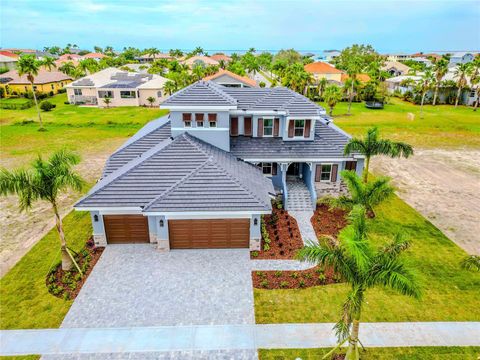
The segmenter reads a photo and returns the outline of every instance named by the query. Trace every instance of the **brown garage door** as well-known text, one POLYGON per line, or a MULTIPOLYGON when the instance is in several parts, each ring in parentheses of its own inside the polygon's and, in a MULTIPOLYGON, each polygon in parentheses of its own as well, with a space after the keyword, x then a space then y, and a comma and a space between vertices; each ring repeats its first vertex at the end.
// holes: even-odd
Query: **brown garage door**
POLYGON ((168 220, 169 230, 170 248, 175 249, 200 248, 249 248, 249 231, 250 223, 249 219, 212 219, 210 220, 168 220))
POLYGON ((147 217, 140 215, 107 215, 103 216, 107 240, 107 243, 111 244, 120 243, 148 243, 149 241, 148 221, 147 217))

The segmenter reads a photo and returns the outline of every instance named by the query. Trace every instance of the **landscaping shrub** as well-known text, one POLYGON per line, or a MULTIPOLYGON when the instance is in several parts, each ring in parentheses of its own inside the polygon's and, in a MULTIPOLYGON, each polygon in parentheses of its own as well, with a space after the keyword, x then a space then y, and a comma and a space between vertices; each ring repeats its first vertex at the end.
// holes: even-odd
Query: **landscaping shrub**
POLYGON ((259 87, 264 88, 265 88, 266 84, 266 83, 262 81, 262 82, 259 83, 259 87))
POLYGON ((62 89, 58 89, 57 93, 60 94, 67 92, 66 91, 66 89, 64 88, 60 88, 62 89))
POLYGON ((3 109, 21 110, 29 108, 34 104, 31 100, 23 98, 9 98, 7 99, 1 99, 0 102, 0 108, 3 109))
POLYGON ((51 103, 48 101, 43 101, 40 105, 40 107, 43 111, 47 112, 52 110, 52 109, 56 107, 56 105, 51 103))

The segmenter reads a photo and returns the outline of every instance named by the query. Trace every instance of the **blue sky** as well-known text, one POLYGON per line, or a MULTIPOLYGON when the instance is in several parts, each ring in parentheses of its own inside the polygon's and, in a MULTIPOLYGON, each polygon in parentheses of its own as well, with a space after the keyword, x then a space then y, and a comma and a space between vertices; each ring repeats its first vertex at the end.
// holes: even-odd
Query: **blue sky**
POLYGON ((480 1, 441 0, 423 1, 341 1, 309 0, 305 1, 275 0, 219 1, 215 0, 153 1, 131 0, 0 0, 1 7, 0 30, 0 47, 42 48, 46 46, 74 43, 83 48, 110 45, 119 50, 125 46, 190 49, 196 46, 201 46, 206 49, 246 49, 250 47, 273 50, 291 47, 304 50, 340 49, 354 43, 371 43, 379 52, 402 52, 451 50, 480 50, 480 1))

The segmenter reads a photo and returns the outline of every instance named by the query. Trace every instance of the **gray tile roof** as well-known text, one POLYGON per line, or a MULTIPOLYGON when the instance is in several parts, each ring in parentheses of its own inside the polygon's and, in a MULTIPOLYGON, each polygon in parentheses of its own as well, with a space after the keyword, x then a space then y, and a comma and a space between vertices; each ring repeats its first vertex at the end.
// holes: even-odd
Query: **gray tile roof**
POLYGON ((124 146, 111 155, 107 161, 103 173, 103 177, 110 174, 155 146, 157 144, 171 136, 171 127, 167 117, 163 117, 153 121, 145 126, 145 131, 142 128, 135 136, 139 134, 143 134, 142 136, 124 146))
POLYGON ((236 106, 237 102, 234 98, 223 91, 223 87, 211 81, 199 81, 175 93, 162 103, 162 106, 179 106, 183 105, 188 106, 236 106))
POLYGON ((274 192, 271 180, 263 176, 259 169, 238 159, 231 154, 204 142, 185 132, 173 140, 167 138, 162 142, 111 173, 103 179, 88 194, 75 205, 78 208, 103 207, 142 207, 144 212, 205 211, 267 211, 271 209, 269 194, 274 192))
POLYGON ((235 88, 223 87, 211 81, 199 81, 180 91, 174 94, 163 103, 162 106, 190 106, 199 105, 203 106, 212 105, 235 105, 237 109, 241 110, 260 111, 271 111, 273 110, 284 111, 291 116, 324 116, 326 112, 321 106, 319 106, 305 97, 285 87, 265 88, 235 88))
POLYGON ((267 159, 271 160, 292 159, 321 159, 344 158, 343 151, 344 147, 349 140, 348 136, 331 123, 328 125, 321 121, 316 121, 314 141, 285 141, 280 138, 257 138, 240 136, 236 137, 231 137, 230 141, 231 153, 243 159, 267 159))

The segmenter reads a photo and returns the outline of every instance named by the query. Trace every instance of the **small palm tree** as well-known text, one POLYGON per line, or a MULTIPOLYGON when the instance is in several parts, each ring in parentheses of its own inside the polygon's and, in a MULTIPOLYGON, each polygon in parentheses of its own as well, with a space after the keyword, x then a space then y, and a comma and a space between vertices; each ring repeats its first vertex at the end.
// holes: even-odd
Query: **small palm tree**
POLYGON ((448 55, 443 55, 441 59, 432 58, 434 64, 433 65, 433 69, 435 77, 435 87, 433 100, 432 105, 435 106, 438 95, 439 88, 443 78, 448 71, 448 67, 450 56, 448 55))
POLYGON ((332 116, 333 114, 333 110, 336 105, 342 98, 342 93, 341 89, 337 86, 333 84, 328 86, 327 86, 324 93, 324 99, 327 104, 329 107, 329 115, 332 116))
POLYGON ((423 108, 426 95, 428 90, 430 90, 435 80, 434 81, 434 76, 430 69, 427 69, 421 79, 418 85, 418 90, 421 94, 421 98, 420 117, 423 118, 423 108))
POLYGON ((69 76, 73 76, 75 72, 75 68, 76 69, 73 63, 71 62, 65 62, 65 63, 61 65, 58 69, 63 73, 69 76))
POLYGON ((175 83, 176 82, 171 81, 167 81, 164 86, 164 91, 171 95, 175 92, 177 91, 177 87, 175 83))
POLYGON ((42 64, 39 60, 36 59, 34 55, 25 55, 20 57, 17 63, 17 70, 19 76, 26 75, 29 82, 30 82, 34 100, 37 111, 39 121, 40 125, 40 131, 44 131, 43 123, 41 118, 40 111, 38 103, 34 86, 35 76, 37 76, 40 68, 42 64))
POLYGON ((146 99, 149 103, 151 108, 152 106, 153 108, 153 103, 157 100, 153 97, 151 96, 146 99))
POLYGON ((67 188, 80 191, 84 183, 83 179, 78 174, 74 172, 72 168, 80 162, 79 155, 64 149, 54 152, 46 162, 40 156, 34 161, 30 169, 18 169, 11 171, 4 169, 0 169, 0 194, 4 196, 14 194, 18 195, 20 211, 23 211, 31 208, 33 203, 37 200, 42 200, 47 201, 51 204, 55 217, 57 230, 60 238, 62 258, 62 270, 70 270, 74 263, 81 274, 81 271, 69 251, 67 247, 61 219, 58 208, 58 197, 59 193, 67 188))
POLYGON ((480 256, 476 255, 469 255, 462 260, 461 265, 462 268, 468 270, 475 271, 479 271, 480 273, 480 256))
POLYGON ((107 96, 103 98, 103 102, 104 102, 107 108, 109 108, 109 106, 111 102, 111 98, 107 96))
POLYGON ((49 71, 50 71, 55 68, 56 68, 55 59, 52 57, 45 57, 41 62, 41 66, 45 67, 49 71))
POLYGON ((325 78, 321 78, 318 83, 317 87, 318 93, 318 97, 319 95, 320 100, 323 100, 323 94, 328 84, 328 80, 325 78))
POLYGON ((205 70, 203 66, 199 64, 195 64, 192 70, 192 73, 195 77, 197 81, 198 80, 202 79, 205 73, 205 70))
POLYGON ((350 139, 344 149, 345 156, 355 152, 359 152, 365 156, 365 168, 363 174, 365 184, 368 182, 368 175, 370 160, 372 156, 379 155, 386 155, 393 158, 402 156, 407 158, 413 154, 413 147, 407 143, 399 142, 394 142, 387 139, 378 139, 378 127, 373 127, 368 129, 366 135, 363 139, 355 138, 350 139))
POLYGON ((457 69, 455 71, 455 75, 457 78, 457 86, 458 88, 455 103, 455 109, 458 105, 462 90, 465 87, 466 83, 466 76, 469 72, 470 71, 471 63, 466 63, 464 64, 459 64, 457 65, 457 69))
POLYGON ((324 358, 328 357, 336 351, 348 340, 349 344, 345 360, 359 360, 359 331, 361 316, 365 303, 365 294, 369 289, 379 287, 388 288, 401 294, 415 298, 420 298, 420 289, 415 277, 402 260, 400 256, 410 244, 397 234, 386 246, 379 248, 373 248, 368 238, 367 225, 365 217, 365 208, 357 204, 349 215, 350 225, 341 231, 337 241, 331 241, 326 245, 310 244, 301 249, 297 256, 302 261, 307 261, 325 267, 330 267, 350 285, 350 290, 343 305, 342 317, 334 327, 338 338, 339 344, 329 353, 324 358))
POLYGON ((387 177, 380 177, 368 183, 363 183, 361 178, 353 171, 345 170, 341 172, 341 176, 348 188, 350 196, 342 195, 337 198, 333 198, 329 201, 331 206, 340 208, 351 211, 355 205, 362 205, 366 209, 368 217, 376 217, 373 208, 393 195, 394 189, 390 184, 390 179, 387 177))
POLYGON ((477 97, 475 102, 474 104, 473 111, 476 111, 478 107, 480 100, 480 55, 477 55, 473 62, 472 61, 470 81, 472 85, 472 87, 475 91, 477 97))
POLYGON ((354 88, 357 77, 357 73, 358 75, 362 70, 362 63, 360 57, 356 56, 352 56, 354 57, 348 62, 347 73, 352 80, 350 84, 349 100, 348 105, 348 109, 347 114, 350 114, 351 110, 351 106, 353 99, 354 88))

